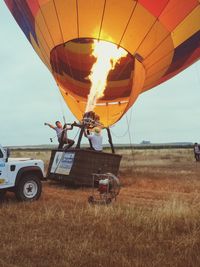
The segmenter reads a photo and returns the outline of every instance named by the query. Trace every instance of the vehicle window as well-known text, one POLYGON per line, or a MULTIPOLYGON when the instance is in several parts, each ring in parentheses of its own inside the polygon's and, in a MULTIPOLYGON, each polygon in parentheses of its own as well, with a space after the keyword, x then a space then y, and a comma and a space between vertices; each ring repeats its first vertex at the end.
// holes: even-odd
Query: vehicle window
POLYGON ((0 151, 0 158, 3 158, 3 154, 1 150, 0 151))

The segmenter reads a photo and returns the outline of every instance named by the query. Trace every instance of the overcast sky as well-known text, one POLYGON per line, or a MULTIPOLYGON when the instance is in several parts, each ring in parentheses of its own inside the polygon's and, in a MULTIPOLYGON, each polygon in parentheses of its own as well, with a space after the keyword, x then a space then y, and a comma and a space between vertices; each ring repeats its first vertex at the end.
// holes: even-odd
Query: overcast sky
MULTIPOLYGON (((74 121, 75 119, 63 101, 52 75, 41 61, 27 40, 8 10, 3 1, 0 1, 0 74, 0 143, 5 146, 8 145, 29 145, 46 144, 50 143, 49 138, 54 136, 54 131, 44 126, 44 122, 53 122, 57 120, 62 120, 62 113, 64 112, 68 121, 74 121)), ((143 140, 148 140, 155 143, 166 142, 200 142, 200 62, 197 62, 185 71, 168 81, 145 93, 140 96, 128 114, 127 119, 130 120, 130 129, 132 142, 139 143, 143 140)), ((129 134, 124 135, 127 131, 127 121, 125 117, 112 128, 113 138, 115 143, 129 143, 129 134)), ((77 130, 69 134, 73 138, 77 130)))

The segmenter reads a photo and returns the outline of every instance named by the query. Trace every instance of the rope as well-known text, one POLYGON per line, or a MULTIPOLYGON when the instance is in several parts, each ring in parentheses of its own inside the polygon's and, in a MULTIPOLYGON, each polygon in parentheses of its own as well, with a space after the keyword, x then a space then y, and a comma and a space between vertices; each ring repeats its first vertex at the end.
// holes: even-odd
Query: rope
POLYGON ((127 128, 125 132, 122 136, 117 136, 112 132, 113 135, 120 138, 124 136, 128 133, 129 138, 129 142, 131 151, 132 162, 130 163, 131 169, 131 171, 133 171, 134 161, 134 149, 132 144, 132 140, 130 132, 130 124, 132 117, 132 110, 134 109, 131 109, 131 112, 129 120, 128 119, 127 113, 125 116, 126 118, 127 128))
MULTIPOLYGON (((112 130, 112 134, 117 138, 121 138, 127 135, 127 134, 129 130, 128 125, 127 126, 127 127, 125 131, 122 135, 116 135, 112 130)), ((129 125, 131 123, 132 117, 132 113, 133 109, 131 109, 131 111, 129 121, 129 125)))
POLYGON ((78 129, 76 134, 74 138, 72 139, 75 140, 78 135, 80 131, 80 129, 78 129))
MULTIPOLYGON (((58 98, 59 102, 60 106, 59 104, 60 108, 60 111, 62 115, 64 124, 66 123, 65 113, 64 110, 64 106, 62 100, 62 98, 60 90, 58 92, 58 98)), ((59 87, 58 88, 59 90, 59 87)))
POLYGON ((134 150, 133 152, 134 149, 133 148, 131 136, 130 132, 130 128, 129 127, 130 123, 128 121, 127 114, 126 116, 126 120, 128 128, 129 141, 131 149, 131 154, 134 161, 134 150))

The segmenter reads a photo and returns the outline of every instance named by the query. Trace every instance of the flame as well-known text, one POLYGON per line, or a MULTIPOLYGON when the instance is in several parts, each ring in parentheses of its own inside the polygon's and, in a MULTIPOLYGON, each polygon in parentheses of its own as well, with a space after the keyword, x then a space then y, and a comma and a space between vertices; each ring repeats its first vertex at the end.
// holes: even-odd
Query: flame
POLYGON ((92 48, 93 51, 92 54, 96 59, 96 61, 93 65, 89 76, 88 77, 91 82, 91 87, 87 103, 86 110, 85 112, 93 111, 93 110, 96 105, 98 99, 104 96, 104 92, 106 88, 107 82, 107 78, 110 71, 113 70, 122 57, 126 57, 127 53, 123 48, 118 48, 115 44, 104 41, 100 41, 94 40, 94 42, 92 48))

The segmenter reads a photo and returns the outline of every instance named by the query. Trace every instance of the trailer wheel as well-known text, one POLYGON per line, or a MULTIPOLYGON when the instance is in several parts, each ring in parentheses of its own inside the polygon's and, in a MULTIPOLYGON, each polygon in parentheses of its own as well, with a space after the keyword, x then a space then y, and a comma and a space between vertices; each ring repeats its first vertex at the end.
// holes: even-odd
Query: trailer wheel
POLYGON ((2 189, 1 191, 0 189, 0 201, 3 201, 6 193, 6 190, 2 189))
POLYGON ((28 174, 23 175, 16 187, 16 192, 15 190, 16 198, 20 201, 29 201, 38 200, 41 194, 42 188, 42 184, 40 178, 35 174, 28 173, 28 174))
POLYGON ((90 204, 94 204, 94 197, 93 196, 89 196, 88 199, 88 203, 90 204))
POLYGON ((106 201, 107 206, 108 205, 111 204, 112 200, 111 198, 107 198, 106 201))

